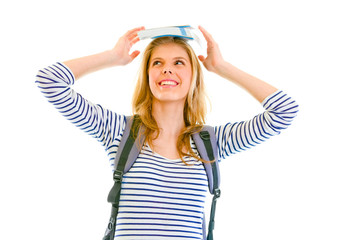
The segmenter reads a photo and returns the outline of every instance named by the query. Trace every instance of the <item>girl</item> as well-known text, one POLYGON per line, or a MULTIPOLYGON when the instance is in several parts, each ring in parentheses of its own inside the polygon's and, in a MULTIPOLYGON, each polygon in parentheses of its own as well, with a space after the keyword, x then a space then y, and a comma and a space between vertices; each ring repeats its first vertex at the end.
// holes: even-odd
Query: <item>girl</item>
MULTIPOLYGON (((153 40, 145 50, 133 99, 133 113, 139 115, 145 128, 145 142, 139 155, 132 168, 124 175, 115 235, 115 239, 203 239, 204 206, 208 183, 204 168, 191 135, 198 127, 205 124, 206 109, 203 76, 199 59, 205 68, 245 89, 264 106, 265 111, 248 121, 237 122, 215 127, 219 158, 223 159, 230 155, 250 148, 288 127, 298 111, 298 106, 295 101, 271 85, 240 70, 224 60, 214 39, 204 28, 198 27, 207 41, 207 56, 197 56, 187 42, 183 38, 164 37, 153 40)), ((113 49, 96 54, 52 65, 39 71, 36 82, 45 96, 67 119, 102 143, 108 154, 112 166, 125 126, 125 116, 111 111, 90 102, 70 88, 76 80, 92 72, 109 67, 126 65, 139 55, 139 51, 130 52, 131 47, 139 40, 137 33, 145 28, 141 27, 130 30, 121 37, 113 49)))

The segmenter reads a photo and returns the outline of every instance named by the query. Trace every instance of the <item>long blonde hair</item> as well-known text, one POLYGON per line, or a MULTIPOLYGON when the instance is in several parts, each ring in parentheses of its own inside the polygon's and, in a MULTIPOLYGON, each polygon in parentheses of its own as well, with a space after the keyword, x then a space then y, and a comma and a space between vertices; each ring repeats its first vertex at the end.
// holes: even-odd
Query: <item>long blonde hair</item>
POLYGON ((149 74, 148 76, 149 63, 153 50, 157 47, 164 44, 173 43, 177 44, 185 49, 191 61, 192 76, 190 88, 184 106, 184 116, 185 127, 181 132, 177 140, 177 150, 180 157, 185 164, 187 164, 184 158, 186 156, 193 157, 203 162, 192 150, 190 143, 190 137, 192 133, 200 130, 205 123, 205 118, 207 110, 206 102, 207 98, 204 84, 203 75, 200 64, 195 53, 190 45, 183 38, 169 37, 162 37, 154 40, 146 47, 138 75, 135 91, 133 95, 132 107, 133 113, 139 115, 145 127, 145 139, 152 148, 152 141, 158 137, 160 130, 152 114, 153 95, 150 89, 149 82, 149 74), (156 138, 150 138, 155 133, 156 138), (184 153, 183 149, 187 150, 184 153))

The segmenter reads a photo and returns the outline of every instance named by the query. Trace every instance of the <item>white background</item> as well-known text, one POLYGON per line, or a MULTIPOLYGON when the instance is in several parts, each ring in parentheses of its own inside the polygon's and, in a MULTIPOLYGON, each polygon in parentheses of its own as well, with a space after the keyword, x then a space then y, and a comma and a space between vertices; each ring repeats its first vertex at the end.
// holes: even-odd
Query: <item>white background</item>
MULTIPOLYGON (((1 123, 0 180, 1 188, 0 221, 0 239, 88 239, 101 239, 110 213, 110 205, 105 200, 112 183, 111 172, 105 152, 100 144, 71 125, 48 103, 34 83, 37 70, 56 62, 100 52, 113 47, 119 37, 129 29, 139 26, 152 27, 190 24, 194 26, 202 25, 212 34, 219 44, 225 59, 242 69, 284 90, 300 104, 300 112, 290 128, 263 144, 226 160, 221 163, 222 179, 222 196, 218 203, 214 239, 240 239, 244 240, 283 239, 360 239, 360 177, 358 96, 360 75, 360 63, 359 8, 355 1, 310 0, 296 1, 287 0, 207 1, 78 1, 74 0, 52 1, 8 1, 0 7, 1 33, 0 43, 1 75, 1 123)), ((118 112, 130 114, 130 104, 139 58, 129 66, 106 70, 90 75, 77 82, 74 88, 91 101, 118 112)), ((205 70, 206 82, 213 109, 208 116, 208 124, 221 124, 231 121, 247 120, 263 110, 261 106, 243 90, 205 70)), ((135 48, 142 50, 145 45, 140 43, 135 48)))

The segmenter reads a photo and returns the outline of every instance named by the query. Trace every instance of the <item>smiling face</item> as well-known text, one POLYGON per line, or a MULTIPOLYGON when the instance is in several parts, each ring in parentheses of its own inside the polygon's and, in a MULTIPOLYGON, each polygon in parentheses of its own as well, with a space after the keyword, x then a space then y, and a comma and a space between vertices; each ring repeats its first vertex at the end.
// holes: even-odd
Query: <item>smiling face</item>
POLYGON ((144 51, 142 60, 139 71, 132 102, 132 106, 133 114, 138 114, 148 129, 156 129, 157 125, 153 118, 153 112, 154 108, 164 103, 176 103, 176 106, 172 104, 173 107, 183 107, 185 126, 194 126, 198 124, 205 124, 205 118, 207 109, 206 100, 206 94, 203 75, 200 63, 195 53, 187 41, 181 38, 167 37, 161 37, 155 39, 150 42, 144 51), (156 84, 167 78, 167 81, 160 84, 156 84), (160 67, 165 66, 169 67, 168 69, 160 67))
POLYGON ((192 76, 192 70, 190 58, 186 50, 176 43, 168 43, 159 46, 154 49, 150 58, 148 68, 149 83, 150 89, 154 97, 154 100, 161 101, 172 102, 176 101, 184 103, 190 88, 192 76))

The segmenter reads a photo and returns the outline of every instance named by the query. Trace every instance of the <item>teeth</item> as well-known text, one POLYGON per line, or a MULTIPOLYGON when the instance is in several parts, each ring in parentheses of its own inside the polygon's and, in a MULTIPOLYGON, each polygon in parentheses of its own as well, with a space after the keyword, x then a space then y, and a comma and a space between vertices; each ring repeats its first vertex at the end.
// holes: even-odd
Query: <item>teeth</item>
POLYGON ((162 81, 161 84, 161 86, 166 85, 177 85, 177 83, 173 81, 162 81))

